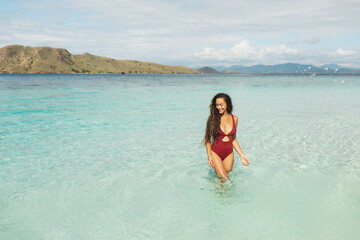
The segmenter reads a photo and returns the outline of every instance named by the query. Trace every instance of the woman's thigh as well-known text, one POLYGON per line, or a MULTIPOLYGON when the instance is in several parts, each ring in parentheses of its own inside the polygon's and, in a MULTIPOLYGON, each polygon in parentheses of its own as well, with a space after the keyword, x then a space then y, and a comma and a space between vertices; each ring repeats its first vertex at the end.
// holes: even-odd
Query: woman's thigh
POLYGON ((233 152, 227 156, 222 162, 225 170, 228 172, 230 172, 232 170, 234 161, 234 152, 233 152))
POLYGON ((214 165, 213 167, 215 171, 218 175, 222 177, 226 177, 227 176, 226 169, 224 167, 223 162, 219 156, 214 152, 212 150, 212 160, 214 165))

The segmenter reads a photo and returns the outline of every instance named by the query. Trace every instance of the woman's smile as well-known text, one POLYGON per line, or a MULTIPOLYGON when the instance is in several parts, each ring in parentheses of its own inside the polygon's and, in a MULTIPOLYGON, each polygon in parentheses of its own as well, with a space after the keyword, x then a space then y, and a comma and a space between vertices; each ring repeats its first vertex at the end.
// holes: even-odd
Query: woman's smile
POLYGON ((227 105, 224 99, 223 98, 220 98, 216 99, 216 107, 219 113, 222 114, 224 113, 227 107, 227 105))

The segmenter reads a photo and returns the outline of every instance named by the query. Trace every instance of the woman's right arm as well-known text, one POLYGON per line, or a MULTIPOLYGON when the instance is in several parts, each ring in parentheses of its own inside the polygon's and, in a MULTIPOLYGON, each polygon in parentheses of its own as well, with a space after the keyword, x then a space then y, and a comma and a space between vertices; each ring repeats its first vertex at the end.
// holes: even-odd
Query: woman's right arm
POLYGON ((211 146, 210 142, 206 142, 205 144, 207 152, 208 158, 208 163, 210 167, 213 167, 212 157, 212 153, 211 146))
POLYGON ((204 140, 205 140, 205 144, 208 157, 208 163, 210 167, 211 167, 215 166, 213 165, 212 156, 211 143, 207 137, 206 137, 208 132, 210 117, 210 115, 207 120, 206 127, 206 134, 204 140))

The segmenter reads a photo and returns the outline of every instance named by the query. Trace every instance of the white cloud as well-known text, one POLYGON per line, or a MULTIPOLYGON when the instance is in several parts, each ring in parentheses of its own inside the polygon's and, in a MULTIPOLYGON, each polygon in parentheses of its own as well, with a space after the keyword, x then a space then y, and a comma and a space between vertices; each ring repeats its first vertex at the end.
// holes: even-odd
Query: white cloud
POLYGON ((286 43, 290 45, 291 45, 299 43, 298 42, 298 40, 291 40, 286 43))
POLYGON ((248 40, 244 39, 239 43, 232 47, 228 49, 223 49, 215 50, 214 48, 206 47, 203 51, 194 53, 195 56, 200 58, 214 60, 229 62, 243 61, 249 63, 267 63, 276 60, 280 61, 286 59, 300 52, 299 50, 292 48, 287 47, 286 45, 282 44, 275 46, 258 46, 254 44, 251 44, 248 40))
POLYGON ((359 63, 358 52, 354 50, 347 50, 339 49, 335 51, 313 50, 308 50, 292 48, 287 47, 285 44, 266 46, 256 45, 255 43, 251 43, 245 39, 239 43, 227 49, 216 49, 209 47, 204 48, 204 50, 199 52, 195 52, 194 56, 205 61, 207 64, 226 65, 235 65, 233 64, 247 65, 262 64, 271 65, 290 62, 296 63, 313 64, 317 66, 328 63, 337 63, 349 66, 354 65, 359 63))
POLYGON ((9 36, 0 35, 0 40, 11 40, 11 37, 9 36))
POLYGON ((61 43, 70 41, 72 40, 64 37, 41 34, 37 34, 23 33, 16 33, 12 35, 15 36, 13 37, 27 41, 42 43, 43 42, 61 42, 61 43))
POLYGON ((320 37, 316 37, 312 36, 313 37, 309 37, 304 40, 304 43, 315 44, 320 42, 321 40, 321 38, 320 37))
POLYGON ((357 55, 357 51, 349 50, 337 49, 336 52, 337 55, 342 56, 352 56, 357 55))

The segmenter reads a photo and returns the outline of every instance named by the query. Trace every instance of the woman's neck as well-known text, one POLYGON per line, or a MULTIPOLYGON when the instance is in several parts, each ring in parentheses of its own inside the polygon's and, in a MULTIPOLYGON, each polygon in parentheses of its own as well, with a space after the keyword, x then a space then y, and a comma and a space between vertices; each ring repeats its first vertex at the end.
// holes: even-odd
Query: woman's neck
POLYGON ((224 118, 223 117, 227 118, 227 117, 231 116, 231 114, 226 112, 220 117, 224 118))

